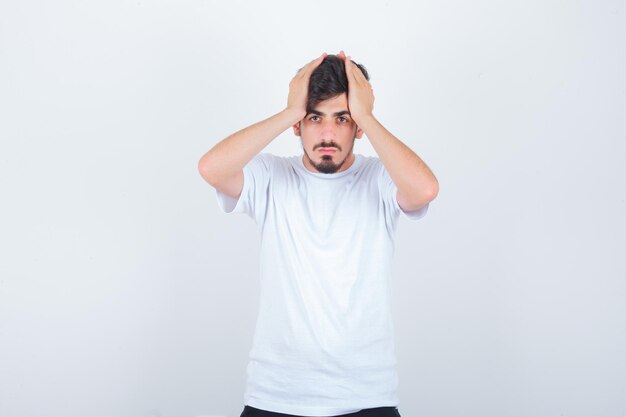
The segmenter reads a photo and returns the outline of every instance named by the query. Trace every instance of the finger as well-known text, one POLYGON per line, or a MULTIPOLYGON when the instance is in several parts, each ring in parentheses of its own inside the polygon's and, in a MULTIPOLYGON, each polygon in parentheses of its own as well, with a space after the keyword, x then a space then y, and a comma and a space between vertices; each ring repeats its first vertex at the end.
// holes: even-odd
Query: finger
POLYGON ((309 62, 304 68, 311 71, 313 70, 326 58, 327 54, 325 52, 317 58, 309 62))
POLYGON ((356 75, 358 75, 358 72, 360 72, 360 70, 352 60, 350 55, 347 58, 347 62, 349 66, 351 71, 356 75))
POLYGON ((309 73, 313 71, 325 58, 328 55, 324 52, 320 57, 314 59, 298 70, 296 75, 300 77, 304 77, 305 76, 309 73))
POLYGON ((360 71, 353 61, 352 60, 350 56, 349 55, 346 59, 346 68, 357 81, 358 79, 358 74, 360 71))
POLYGON ((346 73, 349 80, 352 80, 353 83, 358 84, 356 85, 362 84, 362 80, 363 79, 359 78, 359 74, 363 75, 362 74, 359 68, 354 64, 350 58, 349 56, 346 61, 346 73))
POLYGON ((346 57, 344 60, 345 66, 345 71, 349 82, 353 82, 357 80, 355 78, 354 76, 355 74, 353 68, 354 64, 351 62, 350 57, 346 57))
POLYGON ((364 83, 369 85, 369 82, 361 70, 357 65, 352 62, 351 57, 348 57, 348 61, 350 61, 350 66, 352 70, 354 76, 358 83, 363 84, 365 84, 364 83))

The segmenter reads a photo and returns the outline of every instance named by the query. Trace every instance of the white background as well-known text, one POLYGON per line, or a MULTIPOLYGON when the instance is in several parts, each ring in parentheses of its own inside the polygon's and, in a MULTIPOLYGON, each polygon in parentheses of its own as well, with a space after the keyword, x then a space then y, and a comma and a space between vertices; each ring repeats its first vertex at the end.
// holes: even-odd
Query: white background
MULTIPOLYGON (((376 96, 374 116, 425 160, 440 182, 440 192, 426 216, 415 224, 403 218, 399 223, 394 261, 394 304, 401 416, 554 417, 626 416, 626 7, 622 1, 491 1, 365 2, 119 1, 1 1, 0 6, 0 417, 136 417, 240 416, 246 367, 256 316, 259 235, 251 218, 220 213, 213 188, 200 177, 196 163, 205 152, 230 133, 275 114, 285 107, 289 82, 299 67, 323 53, 343 50, 368 68, 376 96)), ((289 129, 263 150, 281 155, 301 153, 299 140, 289 129)), ((366 138, 355 144, 355 153, 375 155, 366 138)))

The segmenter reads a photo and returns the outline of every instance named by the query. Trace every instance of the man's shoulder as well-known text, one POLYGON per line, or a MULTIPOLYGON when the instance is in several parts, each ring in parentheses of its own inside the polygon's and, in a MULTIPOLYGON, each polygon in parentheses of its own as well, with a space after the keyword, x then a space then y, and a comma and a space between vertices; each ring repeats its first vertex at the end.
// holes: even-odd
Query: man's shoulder
POLYGON ((293 156, 281 156, 268 152, 261 152, 254 156, 248 165, 254 172, 259 170, 275 174, 279 174, 282 168, 288 168, 296 163, 293 156))
POLYGON ((360 155, 360 156, 362 160, 362 164, 361 165, 363 169, 369 170, 373 172, 377 172, 384 168, 383 164, 379 157, 375 156, 360 155))
POLYGON ((289 160, 293 158, 293 156, 282 156, 278 155, 268 152, 261 152, 257 154, 254 158, 261 159, 269 161, 277 162, 289 160))

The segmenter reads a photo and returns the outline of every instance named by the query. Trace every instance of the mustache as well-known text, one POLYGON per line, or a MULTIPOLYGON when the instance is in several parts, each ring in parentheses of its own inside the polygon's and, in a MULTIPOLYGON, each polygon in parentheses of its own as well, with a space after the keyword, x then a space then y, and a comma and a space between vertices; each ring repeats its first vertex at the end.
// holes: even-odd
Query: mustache
POLYGON ((319 148, 334 148, 338 150, 341 150, 339 146, 333 142, 329 143, 323 143, 318 145, 314 147, 314 151, 315 150, 319 148))

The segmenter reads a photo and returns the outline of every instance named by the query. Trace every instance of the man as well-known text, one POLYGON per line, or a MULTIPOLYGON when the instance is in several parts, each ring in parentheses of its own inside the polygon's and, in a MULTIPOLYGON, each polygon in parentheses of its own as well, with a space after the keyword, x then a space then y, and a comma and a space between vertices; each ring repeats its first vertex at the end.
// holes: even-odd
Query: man
POLYGON ((273 116, 237 132, 218 143, 200 159, 199 168, 202 177, 216 189, 219 206, 224 211, 245 213, 255 220, 261 234, 260 267, 261 290, 258 317, 247 372, 247 382, 242 417, 331 416, 345 415, 398 417, 397 376, 391 312, 391 264, 396 226, 400 213, 415 221, 422 218, 438 192, 438 182, 424 162, 410 149, 383 127, 373 115, 374 95, 366 69, 341 52, 337 55, 323 54, 300 69, 290 83, 287 108, 273 116), (304 155, 281 157, 259 151, 290 126, 301 139, 304 155), (369 138, 379 158, 353 154, 354 141, 364 134, 369 138))

